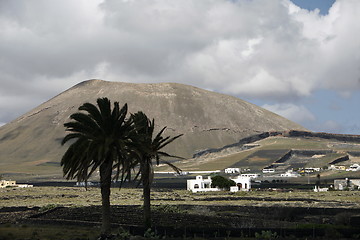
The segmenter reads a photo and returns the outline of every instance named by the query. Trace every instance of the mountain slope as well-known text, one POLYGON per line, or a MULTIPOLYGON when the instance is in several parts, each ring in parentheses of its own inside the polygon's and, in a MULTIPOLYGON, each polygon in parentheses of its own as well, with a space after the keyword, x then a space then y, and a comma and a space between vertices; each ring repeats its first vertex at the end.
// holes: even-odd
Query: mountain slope
POLYGON ((110 82, 99 80, 88 80, 73 87, 53 98, 8 124, 0 128, 0 173, 9 172, 25 172, 43 175, 59 171, 58 164, 65 148, 60 146, 61 139, 65 134, 64 123, 69 120, 69 116, 76 111, 83 102, 95 102, 98 97, 107 97, 112 101, 119 101, 121 105, 125 103, 129 104, 129 112, 144 111, 150 118, 155 118, 155 122, 158 127, 168 126, 165 134, 173 136, 180 133, 185 134, 167 149, 171 153, 185 157, 191 157, 195 152, 209 148, 216 148, 233 143, 244 137, 257 133, 268 131, 280 131, 292 129, 305 129, 299 125, 262 108, 234 97, 209 91, 186 85, 173 83, 141 84, 110 82))

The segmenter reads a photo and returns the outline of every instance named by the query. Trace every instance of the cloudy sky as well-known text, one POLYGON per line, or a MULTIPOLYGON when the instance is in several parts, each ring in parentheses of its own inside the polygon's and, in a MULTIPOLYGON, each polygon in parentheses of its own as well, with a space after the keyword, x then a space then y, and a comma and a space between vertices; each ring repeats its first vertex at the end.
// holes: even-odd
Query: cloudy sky
POLYGON ((360 134, 360 39, 360 0, 156 0, 61 0, 0 0, 0 125, 5 124, 59 93, 84 80, 96 78, 112 81, 139 82, 179 82, 235 96, 266 108, 303 125, 313 131, 360 134))

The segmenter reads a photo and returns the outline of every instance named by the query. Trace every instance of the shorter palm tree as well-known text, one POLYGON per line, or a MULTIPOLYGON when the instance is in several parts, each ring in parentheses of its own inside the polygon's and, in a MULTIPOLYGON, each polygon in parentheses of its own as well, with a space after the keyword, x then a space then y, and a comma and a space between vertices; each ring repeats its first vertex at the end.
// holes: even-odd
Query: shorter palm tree
MULTIPOLYGON (((167 127, 162 128, 154 137, 154 129, 155 127, 154 120, 155 119, 151 120, 141 111, 131 115, 131 118, 134 124, 136 135, 135 133, 136 138, 132 141, 135 145, 134 147, 137 154, 135 161, 137 161, 139 166, 140 182, 143 188, 143 195, 144 201, 143 205, 144 213, 144 224, 146 229, 151 228, 151 210, 150 208, 151 204, 150 200, 151 184, 154 176, 153 161, 155 160, 156 164, 158 165, 163 157, 172 157, 181 158, 179 157, 173 156, 161 150, 166 146, 171 143, 182 135, 178 135, 174 137, 163 137, 162 135, 167 127)), ((169 162, 165 161, 161 161, 172 167, 176 172, 180 172, 181 170, 169 162)))

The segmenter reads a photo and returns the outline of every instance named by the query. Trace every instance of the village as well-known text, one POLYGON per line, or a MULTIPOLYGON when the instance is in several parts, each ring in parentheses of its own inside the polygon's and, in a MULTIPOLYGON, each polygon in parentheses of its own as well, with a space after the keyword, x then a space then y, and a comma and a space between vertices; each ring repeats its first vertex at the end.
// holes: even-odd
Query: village
MULTIPOLYGON (((262 174, 258 173, 241 173, 241 168, 226 168, 223 172, 226 175, 232 175, 233 177, 228 178, 233 181, 236 185, 230 187, 230 192, 246 191, 250 191, 252 188, 252 183, 260 183, 264 181, 270 182, 265 179, 272 179, 273 183, 277 181, 275 179, 283 178, 285 179, 293 178, 297 178, 305 175, 306 174, 313 174, 321 171, 321 168, 302 168, 297 170, 291 169, 285 172, 281 173, 276 173, 275 168, 266 168, 262 169, 262 174), (237 174, 237 176, 233 176, 237 174)), ((346 178, 344 179, 335 179, 333 183, 329 187, 325 187, 321 188, 319 183, 316 183, 313 190, 316 192, 322 192, 330 190, 328 189, 337 190, 360 190, 360 179, 352 179, 346 178)), ((211 176, 205 177, 199 175, 194 179, 187 180, 187 190, 194 192, 220 191, 224 189, 212 186, 212 180, 211 176)), ((347 171, 360 171, 360 167, 359 164, 354 164, 349 167, 343 166, 338 166, 332 165, 328 168, 334 170, 347 171)), ((217 170, 212 172, 213 174, 222 172, 223 171, 217 170)), ((192 172, 188 172, 184 174, 194 173, 192 172)), ((244 170, 249 171, 249 168, 244 170)), ((207 171, 203 173, 210 173, 207 171)), ((201 173, 199 170, 197 173, 201 173)), ((317 177, 320 177, 319 173, 317 177)))
MULTIPOLYGON (((222 170, 204 171, 193 171, 181 172, 180 174, 173 172, 156 172, 154 173, 164 175, 162 174, 188 175, 195 176, 195 179, 187 179, 186 184, 186 189, 194 193, 199 192, 222 191, 223 189, 212 185, 212 177, 218 175, 225 176, 223 177, 234 182, 234 186, 230 186, 229 192, 247 191, 251 191, 254 184, 259 184, 263 182, 285 182, 278 179, 286 179, 285 181, 294 178, 298 178, 307 175, 320 173, 323 169, 319 168, 301 168, 296 170, 292 169, 288 170, 285 172, 276 172, 276 168, 265 168, 259 173, 250 173, 250 169, 231 168, 227 168, 222 170)), ((360 189, 360 179, 352 179, 347 178, 343 179, 336 179, 329 186, 321 188, 319 184, 315 184, 314 189, 315 192, 321 192, 330 190, 356 190, 360 189)), ((0 188, 30 188, 35 186, 31 184, 20 184, 15 181, 7 180, 0 180, 0 188)), ((360 164, 354 164, 350 166, 332 165, 327 169, 337 171, 360 171, 360 164)), ((90 181, 85 184, 85 182, 76 182, 75 187, 90 187, 99 185, 90 181)))

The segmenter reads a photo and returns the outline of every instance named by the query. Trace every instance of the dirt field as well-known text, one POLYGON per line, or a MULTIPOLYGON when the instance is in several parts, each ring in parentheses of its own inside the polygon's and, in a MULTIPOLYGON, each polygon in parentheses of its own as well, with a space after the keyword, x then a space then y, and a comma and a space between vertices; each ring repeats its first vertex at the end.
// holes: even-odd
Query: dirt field
MULTIPOLYGON (((331 192, 317 193, 309 191, 295 191, 289 192, 271 191, 256 191, 231 194, 227 192, 200 193, 194 194, 184 190, 154 189, 152 196, 152 204, 153 224, 159 236, 174 239, 192 238, 197 239, 254 239, 256 234, 267 233, 274 234, 281 239, 329 238, 338 239, 342 238, 353 239, 360 238, 359 222, 360 210, 360 191, 331 192)), ((100 230, 98 228, 101 221, 101 203, 100 192, 98 188, 91 188, 86 192, 84 188, 62 187, 36 187, 27 189, 15 189, 8 188, 0 190, 0 239, 67 239, 59 229, 79 227, 78 232, 83 232, 75 239, 95 239, 91 236, 100 230), (31 238, 17 237, 13 232, 29 232, 26 234, 45 232, 50 227, 56 227, 59 231, 59 236, 31 238)), ((112 221, 117 232, 122 226, 133 235, 143 234, 142 224, 141 189, 112 189, 112 221)))

